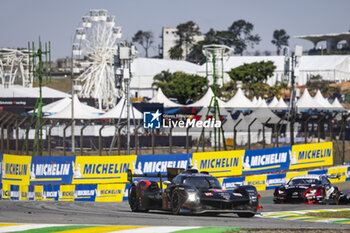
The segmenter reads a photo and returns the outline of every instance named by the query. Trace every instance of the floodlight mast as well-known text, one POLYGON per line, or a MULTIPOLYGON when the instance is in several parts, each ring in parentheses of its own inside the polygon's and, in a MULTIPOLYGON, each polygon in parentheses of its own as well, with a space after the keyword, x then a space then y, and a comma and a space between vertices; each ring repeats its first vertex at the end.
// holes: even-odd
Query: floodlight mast
MULTIPOLYGON (((210 112, 211 108, 213 108, 214 114, 214 121, 216 122, 217 120, 221 121, 220 107, 217 98, 217 82, 218 78, 223 78, 222 82, 224 85, 224 57, 229 57, 233 50, 229 47, 224 45, 211 44, 203 46, 203 52, 206 57, 206 67, 207 85, 209 89, 209 78, 208 65, 211 61, 213 68, 212 76, 213 80, 213 89, 214 96, 212 97, 208 107, 208 110, 206 116, 206 120, 210 112), (217 74, 219 70, 219 66, 220 66, 219 62, 221 62, 221 74, 219 75, 217 74)), ((222 134, 222 139, 224 148, 226 151, 226 146, 223 127, 221 123, 220 129, 217 131, 216 127, 214 127, 214 149, 216 152, 218 148, 218 144, 217 137, 218 137, 220 143, 220 134, 222 134)), ((200 137, 198 141, 196 150, 197 152, 199 147, 201 140, 203 144, 205 139, 204 136, 204 126, 203 128, 200 137)))
POLYGON ((300 58, 302 55, 302 46, 300 46, 296 45, 295 50, 291 55, 289 59, 289 50, 287 47, 284 49, 285 61, 285 70, 284 72, 286 76, 290 71, 291 83, 291 91, 289 108, 290 122, 290 144, 294 146, 294 127, 296 110, 295 101, 295 80, 296 76, 299 76, 299 68, 300 58))
MULTIPOLYGON (((130 108, 132 107, 131 102, 130 86, 132 75, 131 65, 132 61, 136 58, 138 53, 135 46, 126 42, 121 42, 118 46, 117 54, 116 54, 114 59, 115 75, 115 82, 116 88, 121 88, 123 82, 124 82, 125 94, 125 99, 123 105, 117 125, 116 132, 118 127, 124 110, 124 106, 126 105, 127 115, 127 154, 130 155, 130 108)), ((109 153, 110 155, 116 140, 116 134, 115 134, 109 149, 109 153)), ((134 121, 135 124, 135 118, 133 115, 134 121)))

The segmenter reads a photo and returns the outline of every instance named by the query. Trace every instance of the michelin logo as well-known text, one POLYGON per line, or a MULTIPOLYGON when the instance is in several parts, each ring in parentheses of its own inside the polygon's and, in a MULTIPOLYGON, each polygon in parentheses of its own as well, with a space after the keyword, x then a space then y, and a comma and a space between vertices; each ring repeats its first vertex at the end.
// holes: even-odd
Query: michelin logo
POLYGON ((160 172, 166 172, 168 167, 171 168, 182 168, 186 169, 188 164, 188 161, 186 160, 180 160, 176 161, 154 161, 144 162, 143 166, 142 164, 143 163, 139 161, 137 165, 137 167, 134 161, 133 162, 133 170, 135 174, 151 173, 160 172))
POLYGON ((36 179, 36 176, 58 176, 69 175, 70 165, 71 164, 32 164, 30 172, 30 179, 36 179))
POLYGON ((161 127, 161 114, 158 109, 156 112, 145 112, 143 113, 143 117, 144 125, 143 125, 145 129, 160 129, 161 127))
POLYGON ((243 169, 244 170, 248 170, 252 168, 250 167, 254 167, 267 166, 277 164, 284 163, 287 161, 288 153, 286 152, 282 152, 280 153, 276 153, 259 155, 253 156, 247 156, 243 159, 243 155, 242 157, 243 165, 242 163, 243 169))

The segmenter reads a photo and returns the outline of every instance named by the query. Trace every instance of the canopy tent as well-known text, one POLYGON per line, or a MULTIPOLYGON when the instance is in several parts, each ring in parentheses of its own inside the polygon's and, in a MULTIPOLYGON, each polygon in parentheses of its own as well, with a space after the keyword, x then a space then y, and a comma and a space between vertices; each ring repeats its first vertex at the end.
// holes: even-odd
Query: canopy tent
POLYGON ((254 95, 252 102, 256 107, 258 102, 258 101, 256 97, 254 95))
MULTIPOLYGON (((117 118, 126 119, 127 117, 127 107, 125 101, 125 97, 123 96, 115 107, 104 114, 99 116, 99 118, 106 119, 119 119, 117 118), (123 106, 124 104, 124 108, 123 106)), ((130 119, 143 119, 143 114, 134 107, 132 105, 132 109, 130 111, 130 119)))
POLYGON ((278 100, 276 96, 274 96, 272 101, 269 103, 268 107, 273 108, 271 107, 275 107, 278 103, 278 100))
MULTIPOLYGON (((185 106, 188 107, 208 107, 210 103, 210 102, 214 96, 214 94, 211 88, 208 88, 208 89, 205 95, 200 99, 194 103, 185 106)), ((219 107, 225 107, 226 105, 226 103, 217 97, 217 99, 219 107)), ((214 102, 212 102, 212 106, 214 106, 214 102)))
MULTIPOLYGON (((236 125, 237 134, 236 141, 237 145, 243 145, 247 144, 249 136, 248 131, 248 127, 250 124, 250 142, 252 143, 256 143, 263 140, 263 124, 258 119, 254 121, 256 117, 256 116, 251 114, 247 116, 243 116, 242 112, 237 119, 236 119, 232 125, 232 128, 238 123, 237 127, 236 125), (241 120, 240 124, 237 122, 241 120)), ((267 143, 271 142, 270 141, 271 129, 267 127, 265 129, 265 138, 267 139, 267 143)))
POLYGON ((303 94, 298 100, 296 103, 296 105, 299 111, 306 111, 310 109, 322 109, 323 107, 322 105, 313 98, 310 95, 307 89, 305 89, 303 94))
POLYGON ((255 110, 249 115, 253 118, 257 118, 260 122, 265 123, 269 120, 268 124, 277 124, 280 120, 280 118, 269 109, 267 108, 259 108, 255 110), (270 121, 269 119, 270 117, 270 121))
MULTIPOLYGON (((74 119, 96 119, 100 117, 98 116, 104 113, 104 111, 103 111, 87 105, 80 102, 76 94, 73 98, 74 104, 74 119)), ((61 111, 53 115, 47 117, 47 118, 58 119, 72 119, 72 102, 61 111)))
POLYGON ((324 98, 319 89, 316 94, 313 98, 316 102, 318 102, 321 106, 325 108, 330 109, 332 108, 332 106, 327 99, 324 98))
POLYGON ((271 107, 272 110, 283 111, 283 110, 287 110, 288 108, 288 106, 285 102, 282 97, 280 97, 277 104, 273 107, 271 107))
POLYGON ((332 105, 332 109, 335 111, 343 111, 344 109, 344 108, 340 103, 338 99, 339 98, 335 98, 332 104, 330 105, 332 105))
POLYGON ((259 108, 268 108, 268 106, 265 99, 261 99, 260 103, 256 106, 259 108))
MULTIPOLYGON (((61 99, 52 103, 46 105, 42 107, 42 111, 44 116, 54 115, 55 114, 61 111, 68 106, 71 102, 71 98, 67 97, 62 99, 61 99)), ((33 114, 34 110, 32 110, 27 113, 33 114)))
POLYGON ((224 106, 227 108, 230 108, 239 110, 243 110, 252 109, 256 108, 256 107, 244 94, 241 88, 239 88, 234 96, 227 102, 226 102, 224 106))
MULTIPOLYGON (((38 98, 39 96, 39 89, 38 87, 30 88, 25 88, 19 85, 15 85, 12 87, 7 88, 1 87, 0 88, 0 98, 23 98, 21 97, 28 98, 38 98)), ((45 98, 63 98, 70 97, 71 95, 48 87, 42 87, 42 97, 45 98)))
POLYGON ((178 107, 183 107, 184 105, 176 103, 168 99, 164 94, 161 89, 162 88, 158 88, 157 94, 150 100, 150 103, 163 103, 163 104, 165 108, 178 107))

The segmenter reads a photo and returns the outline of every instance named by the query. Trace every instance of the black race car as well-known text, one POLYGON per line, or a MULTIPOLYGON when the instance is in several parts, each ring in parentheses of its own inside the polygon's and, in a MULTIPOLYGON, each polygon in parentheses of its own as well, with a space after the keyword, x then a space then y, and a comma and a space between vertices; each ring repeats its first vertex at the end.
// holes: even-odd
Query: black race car
POLYGON ((214 177, 205 172, 200 173, 195 169, 188 169, 168 168, 167 173, 167 180, 162 182, 163 177, 159 172, 158 175, 133 175, 129 169, 128 174, 128 178, 130 185, 128 192, 128 199, 130 207, 133 212, 146 212, 149 210, 161 210, 170 211, 174 214, 192 213, 195 214, 207 213, 215 215, 221 213, 235 213, 240 217, 253 217, 261 207, 259 205, 259 200, 260 196, 254 186, 239 186, 231 192, 222 189, 220 182, 214 177), (136 181, 133 180, 133 177, 140 177, 149 178, 136 181), (159 177, 160 187, 158 185, 157 181, 152 180, 151 177, 159 177), (167 187, 163 189, 163 184, 167 187))
POLYGON ((326 175, 302 175, 293 177, 288 183, 282 186, 276 188, 274 192, 274 203, 296 203, 319 204, 338 204, 341 191, 335 186, 333 186, 326 175))

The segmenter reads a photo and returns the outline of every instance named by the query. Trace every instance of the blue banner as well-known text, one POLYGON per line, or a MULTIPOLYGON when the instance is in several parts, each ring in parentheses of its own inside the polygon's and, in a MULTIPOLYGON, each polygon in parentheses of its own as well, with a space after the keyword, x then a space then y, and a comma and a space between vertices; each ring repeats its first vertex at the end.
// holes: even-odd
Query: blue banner
POLYGON ((290 159, 292 150, 292 146, 286 146, 288 147, 272 148, 256 150, 246 150, 244 157, 242 161, 242 175, 250 174, 254 174, 272 172, 278 171, 289 170, 290 159))
POLYGON ((45 185, 43 188, 43 199, 46 200, 53 200, 58 201, 59 195, 60 186, 58 185, 53 185, 55 186, 49 185, 45 185))
POLYGON ((285 184, 286 182, 286 175, 285 173, 283 174, 271 174, 267 175, 266 186, 266 190, 272 189, 276 189, 275 188, 285 184))
POLYGON ((350 179, 350 165, 347 170, 346 177, 346 181, 349 181, 350 179))
POLYGON ((33 200, 31 201, 35 200, 35 194, 34 185, 29 185, 28 188, 27 200, 33 200))
POLYGON ((52 184, 50 185, 59 184, 71 184, 72 182, 73 170, 72 165, 75 161, 75 156, 53 157, 49 157, 33 156, 30 168, 30 185, 39 185, 52 184))
POLYGON ((10 199, 13 200, 19 200, 20 194, 19 185, 11 185, 10 188, 10 199))
POLYGON ((138 155, 137 158, 136 164, 133 164, 133 170, 135 174, 141 173, 152 174, 156 174, 159 172, 163 173, 161 174, 166 174, 167 170, 168 167, 173 168, 182 168, 186 169, 191 163, 192 158, 192 154, 170 154, 166 155, 138 155))
POLYGON ((97 184, 77 184, 79 185, 75 185, 75 192, 74 190, 75 201, 95 201, 95 199, 97 191, 97 184))
POLYGON ((308 174, 311 175, 327 175, 328 170, 326 169, 324 170, 320 170, 308 171, 308 174))
POLYGON ((232 190, 236 188, 238 184, 239 186, 244 185, 245 177, 234 177, 232 178, 227 178, 223 179, 222 183, 222 187, 226 189, 227 190, 232 190))

